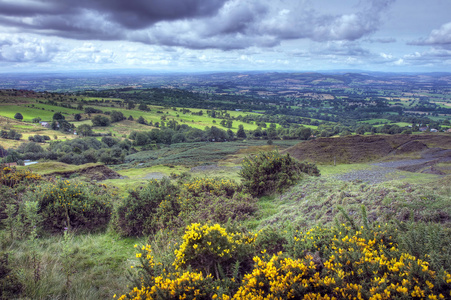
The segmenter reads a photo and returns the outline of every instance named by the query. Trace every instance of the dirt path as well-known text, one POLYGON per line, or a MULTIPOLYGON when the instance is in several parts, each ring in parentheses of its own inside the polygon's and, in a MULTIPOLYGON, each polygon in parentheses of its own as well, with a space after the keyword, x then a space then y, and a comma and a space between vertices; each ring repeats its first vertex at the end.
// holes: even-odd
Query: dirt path
POLYGON ((435 169, 434 166, 438 163, 447 162, 451 162, 451 150, 447 149, 433 148, 434 149, 429 149, 423 152, 421 159, 402 160, 396 161, 376 163, 371 165, 370 169, 365 170, 353 171, 343 174, 333 176, 333 178, 345 181, 353 181, 357 180, 372 183, 380 183, 385 181, 406 178, 396 172, 400 170, 402 171, 417 172, 424 170, 421 172, 439 175, 444 175, 440 171, 435 169))
POLYGON ((165 178, 163 177, 167 177, 164 173, 158 172, 147 173, 144 177, 141 178, 150 180, 154 179, 158 179, 159 180, 165 178))

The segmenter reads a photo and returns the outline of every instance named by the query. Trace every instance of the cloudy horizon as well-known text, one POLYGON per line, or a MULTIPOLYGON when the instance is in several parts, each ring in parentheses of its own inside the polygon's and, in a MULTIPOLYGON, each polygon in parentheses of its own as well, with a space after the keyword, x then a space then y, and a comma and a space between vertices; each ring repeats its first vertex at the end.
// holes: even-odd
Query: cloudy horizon
POLYGON ((350 1, 328 0, 313 1, 305 0, 145 0, 80 0, 75 2, 67 0, 2 0, 0 4, 0 72, 91 70, 127 69, 180 72, 201 71, 283 70, 300 71, 346 69, 393 72, 426 72, 449 71, 451 63, 451 1, 443 0, 420 1, 416 0, 354 0, 350 1))

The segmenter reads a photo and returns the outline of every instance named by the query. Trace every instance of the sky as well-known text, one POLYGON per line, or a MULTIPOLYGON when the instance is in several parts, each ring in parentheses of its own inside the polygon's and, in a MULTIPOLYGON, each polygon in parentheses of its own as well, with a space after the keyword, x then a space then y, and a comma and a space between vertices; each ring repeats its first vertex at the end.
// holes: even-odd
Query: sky
POLYGON ((186 72, 274 70, 283 71, 358 70, 393 72, 451 72, 451 0, 0 0, 0 72, 46 72, 92 70, 136 69, 149 71, 186 72))

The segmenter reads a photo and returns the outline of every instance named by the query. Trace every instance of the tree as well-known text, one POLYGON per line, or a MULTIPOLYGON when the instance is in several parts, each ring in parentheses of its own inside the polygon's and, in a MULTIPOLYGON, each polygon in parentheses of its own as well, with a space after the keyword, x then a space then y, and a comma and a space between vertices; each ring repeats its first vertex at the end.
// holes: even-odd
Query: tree
POLYGON ((137 121, 139 124, 146 124, 147 123, 145 119, 141 116, 140 116, 137 121))
POLYGON ((135 107, 135 103, 131 102, 128 102, 127 105, 127 109, 133 109, 135 107))
POLYGON ((233 141, 234 139, 234 132, 230 129, 228 129, 227 132, 228 140, 233 141))
POLYGON ((63 132, 72 132, 75 127, 74 125, 70 123, 63 119, 62 119, 58 121, 55 120, 53 121, 51 126, 53 130, 59 130, 63 132))
POLYGON ((86 124, 83 124, 77 127, 77 133, 81 135, 82 136, 86 137, 87 136, 91 136, 92 134, 92 127, 90 125, 86 124))
POLYGON ((117 144, 118 144, 119 141, 115 138, 108 136, 104 136, 106 137, 102 137, 101 141, 109 147, 111 148, 113 146, 117 144))
POLYGON ((56 112, 53 116, 53 120, 59 121, 60 120, 65 120, 65 118, 60 112, 56 112))
POLYGON ((206 128, 206 138, 210 141, 220 142, 226 140, 228 136, 227 137, 227 133, 223 130, 214 126, 210 127, 212 128, 206 128))
POLYGON ((41 119, 40 117, 37 117, 32 119, 32 123, 38 123, 42 120, 41 119))
POLYGON ((121 121, 125 119, 126 119, 122 112, 118 111, 112 111, 110 116, 111 120, 112 123, 121 121))
POLYGON ((256 138, 260 138, 263 135, 262 130, 260 126, 258 126, 253 132, 253 136, 256 138))
POLYGON ((245 132, 244 129, 243 125, 239 125, 238 129, 237 134, 236 133, 237 138, 245 138, 247 137, 245 132))
POLYGON ((138 146, 142 146, 148 144, 150 142, 149 137, 146 133, 142 132, 137 132, 139 133, 136 133, 134 141, 134 145, 138 146))
POLYGON ((150 110, 146 104, 142 103, 141 103, 138 108, 139 110, 146 111, 150 111, 150 110))
POLYGON ((80 121, 82 117, 81 116, 80 114, 76 114, 75 113, 74 118, 76 121, 80 121))
POLYGON ((108 117, 100 115, 96 115, 91 121, 92 121, 93 126, 103 126, 103 127, 111 125, 110 124, 110 119, 108 117))
POLYGON ((23 121, 23 115, 20 113, 16 113, 14 117, 16 119, 21 121, 22 119, 23 121))
POLYGON ((306 127, 302 127, 299 132, 299 137, 301 140, 305 140, 309 139, 312 134, 312 130, 310 128, 306 127))

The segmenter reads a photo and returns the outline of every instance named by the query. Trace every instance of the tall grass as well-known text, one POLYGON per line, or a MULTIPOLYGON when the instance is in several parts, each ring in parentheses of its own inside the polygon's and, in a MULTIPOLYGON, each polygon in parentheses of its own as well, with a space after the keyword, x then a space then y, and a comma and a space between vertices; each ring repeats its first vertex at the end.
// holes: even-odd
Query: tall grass
POLYGON ((10 266, 23 284, 24 288, 22 297, 30 299, 101 299, 112 298, 113 294, 119 290, 125 290, 128 282, 126 276, 129 266, 128 259, 133 256, 133 245, 138 240, 121 238, 113 234, 96 234, 76 235, 65 242, 64 237, 60 235, 56 236, 42 237, 35 241, 34 251, 39 263, 33 263, 32 253, 29 240, 15 240, 9 243, 6 236, 2 236, 2 250, 10 253, 9 260, 10 266), (40 275, 36 281, 36 271, 40 275))

